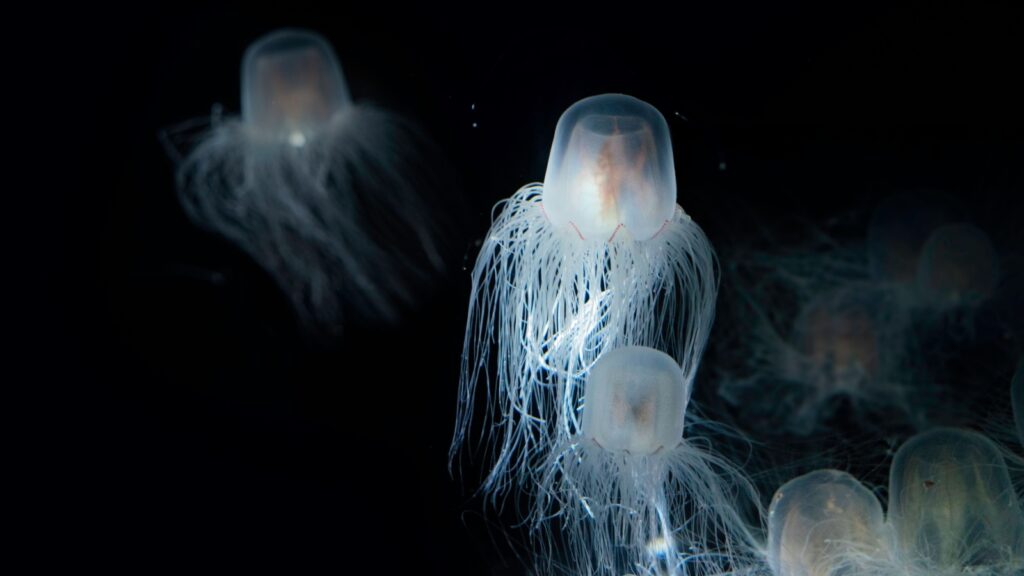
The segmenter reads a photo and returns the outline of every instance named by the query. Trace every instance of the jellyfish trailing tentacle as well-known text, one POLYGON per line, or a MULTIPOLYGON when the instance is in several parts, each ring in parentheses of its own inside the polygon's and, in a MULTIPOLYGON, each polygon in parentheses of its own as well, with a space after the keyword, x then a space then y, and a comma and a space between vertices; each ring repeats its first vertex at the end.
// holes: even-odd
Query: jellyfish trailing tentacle
POLYGON ((564 537, 567 555, 583 574, 643 574, 700 575, 720 574, 753 564, 754 539, 742 515, 745 507, 756 510, 757 496, 752 484, 733 465, 685 439, 685 416, 691 385, 672 357, 651 348, 630 346, 608 351, 595 364, 587 380, 586 397, 580 432, 553 451, 543 467, 543 477, 534 503, 532 525, 542 543, 557 540, 556 533, 564 537))
POLYGON ((610 348, 639 344, 667 352, 681 366, 686 382, 692 382, 712 324, 718 285, 718 265, 711 245, 699 226, 676 203, 676 184, 668 127, 660 113, 648 104, 628 96, 612 94, 586 98, 566 110, 557 126, 544 184, 528 184, 500 205, 475 264, 462 363, 458 414, 451 454, 453 461, 473 428, 473 407, 482 385, 486 406, 480 439, 492 456, 482 490, 495 497, 510 488, 531 486, 538 464, 579 431, 584 379, 597 360, 610 348))

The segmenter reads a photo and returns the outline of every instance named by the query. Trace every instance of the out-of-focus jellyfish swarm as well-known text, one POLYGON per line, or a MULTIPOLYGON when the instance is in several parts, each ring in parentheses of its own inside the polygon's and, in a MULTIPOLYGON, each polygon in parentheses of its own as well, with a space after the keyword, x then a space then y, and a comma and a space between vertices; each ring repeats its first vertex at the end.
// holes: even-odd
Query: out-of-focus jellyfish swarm
POLYGON ((776 491, 769 510, 768 562, 776 576, 837 576, 874 575, 885 569, 890 556, 888 534, 881 505, 874 494, 848 473, 835 470, 818 470, 791 480, 776 491))
POLYGON ((493 452, 493 463, 483 488, 493 494, 530 477, 534 465, 580 430, 582 384, 594 362, 608 349, 629 345, 645 345, 669 353, 681 367, 685 382, 692 381, 712 323, 717 289, 717 264, 710 244, 699 226, 676 203, 676 184, 668 124, 655 108, 631 96, 611 94, 582 99, 565 111, 557 125, 543 184, 528 184, 503 203, 486 237, 475 266, 462 367, 459 415, 451 453, 455 455, 470 427, 473 402, 481 378, 488 389, 484 440, 493 452))
POLYGON ((242 118, 215 118, 197 141, 183 144, 190 149, 176 168, 179 198, 192 221, 234 242, 274 277, 306 324, 334 331, 340 326, 343 300, 372 318, 395 319, 400 307, 415 302, 417 283, 429 278, 442 266, 429 204, 422 194, 430 193, 433 171, 425 154, 430 146, 416 128, 398 116, 372 106, 353 103, 334 52, 321 36, 305 30, 283 29, 260 38, 247 49, 242 63, 242 118))
POLYGON ((888 520, 892 527, 899 563, 907 569, 922 573, 1020 574, 1024 567, 1024 518, 1003 457, 996 445, 983 435, 965 430, 940 428, 916 436, 904 444, 895 456, 890 473, 888 520))
POLYGON ((555 516, 578 574, 625 574, 692 575, 719 574, 739 569, 753 548, 753 541, 742 518, 742 506, 758 501, 751 485, 732 466, 684 439, 685 417, 693 383, 669 355, 651 348, 630 346, 607 351, 593 366, 587 379, 581 429, 553 451, 542 469, 534 513, 534 526, 543 529, 555 516))

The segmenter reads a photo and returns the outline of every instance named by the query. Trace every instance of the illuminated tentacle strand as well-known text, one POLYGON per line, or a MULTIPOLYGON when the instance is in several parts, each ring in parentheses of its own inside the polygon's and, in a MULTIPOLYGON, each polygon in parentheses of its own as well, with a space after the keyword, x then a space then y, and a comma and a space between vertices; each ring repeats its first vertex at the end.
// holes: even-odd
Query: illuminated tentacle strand
POLYGON ((542 184, 531 184, 517 191, 499 210, 473 270, 473 284, 462 364, 459 413, 452 450, 453 458, 469 431, 474 401, 481 381, 487 383, 485 441, 493 441, 493 464, 482 489, 495 495, 514 484, 522 485, 554 446, 563 444, 578 431, 584 378, 595 361, 608 349, 629 345, 645 345, 668 353, 678 362, 688 382, 693 381, 713 320, 718 278, 718 266, 711 246, 700 227, 679 207, 654 237, 637 242, 626 229, 618 229, 612 239, 583 239, 575 231, 554 228, 544 213, 542 184), (493 357, 496 373, 490 373, 493 357))

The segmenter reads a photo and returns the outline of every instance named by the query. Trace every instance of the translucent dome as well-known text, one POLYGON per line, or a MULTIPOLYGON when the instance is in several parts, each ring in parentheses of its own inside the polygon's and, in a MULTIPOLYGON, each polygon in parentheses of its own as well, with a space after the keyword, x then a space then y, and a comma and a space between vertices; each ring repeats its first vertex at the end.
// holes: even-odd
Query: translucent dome
POLYGON ((675 208, 676 184, 670 136, 666 120, 654 107, 636 98, 619 94, 606 94, 583 99, 567 109, 558 122, 544 180, 544 209, 552 224, 559 227, 573 227, 584 239, 611 239, 621 225, 636 241, 652 238, 672 216, 675 208))
POLYGON ((584 434, 609 451, 628 451, 634 454, 651 454, 661 448, 672 449, 682 440, 685 413, 689 395, 689 387, 680 368, 672 358, 665 353, 649 348, 632 346, 609 351, 594 364, 587 381, 582 426, 584 434))
POLYGON ((835 470, 818 470, 791 480, 776 491, 769 510, 769 532, 768 555, 773 572, 780 576, 813 576, 845 573, 840 570, 853 570, 861 559, 870 558, 881 560, 885 555, 884 518, 881 506, 874 494, 848 473, 835 470))
POLYGON ((350 103, 351 99, 337 59, 331 46, 319 35, 310 31, 295 29, 283 29, 268 34, 251 44, 244 56, 242 68, 242 116, 244 121, 263 134, 286 137, 293 145, 301 145, 313 131, 350 103))
POLYGON ((1018 558, 1024 544, 1024 519, 1003 457, 994 443, 983 435, 965 430, 941 428, 915 436, 905 443, 896 454, 890 471, 889 518, 904 562, 929 568, 958 569, 999 566, 1018 558))

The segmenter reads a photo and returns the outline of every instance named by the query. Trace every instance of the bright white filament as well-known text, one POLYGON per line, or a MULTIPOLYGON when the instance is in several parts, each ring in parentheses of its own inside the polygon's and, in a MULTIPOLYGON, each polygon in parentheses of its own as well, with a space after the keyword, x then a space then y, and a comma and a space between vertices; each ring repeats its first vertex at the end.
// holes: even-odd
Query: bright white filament
POLYGON ((757 510, 757 499, 751 486, 736 468, 683 439, 683 423, 691 384, 670 356, 650 348, 631 346, 611 350, 597 360, 587 380, 582 431, 557 448, 542 466, 532 525, 541 535, 540 542, 564 536, 568 558, 580 574, 711 575, 752 565, 753 542, 739 510, 757 510), (553 521, 559 529, 549 528, 553 521))
POLYGON ((483 442, 493 461, 482 488, 494 496, 513 486, 529 489, 539 463, 580 431, 583 383, 595 362, 610 349, 632 345, 646 346, 668 353, 681 368, 687 386, 693 379, 713 321, 719 273, 713 250, 702 230, 675 202, 675 186, 670 143, 663 117, 647 104, 620 94, 585 99, 569 109, 559 122, 548 167, 549 182, 526 186, 495 208, 496 215, 475 264, 464 349, 457 425, 451 453, 454 457, 470 429, 478 382, 487 386, 483 442), (616 190, 595 205, 587 187, 571 185, 588 173, 582 166, 606 167, 616 190), (605 209, 619 216, 604 220, 605 209))

